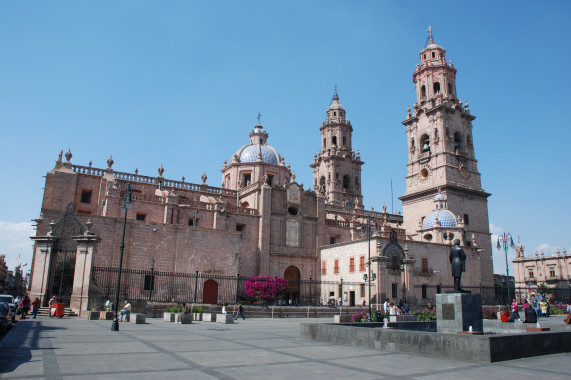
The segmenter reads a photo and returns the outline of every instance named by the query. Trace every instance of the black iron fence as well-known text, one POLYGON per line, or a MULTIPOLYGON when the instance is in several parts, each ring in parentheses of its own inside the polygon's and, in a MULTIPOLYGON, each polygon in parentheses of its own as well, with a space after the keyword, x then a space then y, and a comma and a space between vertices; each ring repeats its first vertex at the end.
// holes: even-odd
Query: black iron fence
MULTIPOLYGON (((252 277, 234 276, 224 276, 205 273, 181 273, 143 270, 123 269, 121 279, 120 300, 186 303, 232 304, 237 301, 248 303, 262 303, 284 305, 322 305, 329 304, 351 306, 361 305, 364 299, 368 304, 368 284, 363 282, 299 280, 289 280, 284 288, 279 287, 283 280, 277 277, 267 277, 257 280, 258 289, 257 296, 248 293, 246 288, 252 277)), ((101 298, 115 300, 118 270, 110 267, 94 267, 92 273, 93 283, 99 291, 101 298)), ((464 288, 474 294, 479 293, 484 304, 507 304, 507 288, 498 286, 492 287, 476 286, 464 288)), ((416 285, 414 291, 418 306, 435 304, 436 294, 452 291, 452 286, 440 285, 416 285)), ((410 290, 400 288, 400 284, 392 284, 386 295, 393 303, 410 298, 410 290)), ((565 302, 567 296, 571 296, 571 288, 553 288, 549 297, 554 303, 565 302)), ((533 293, 533 289, 511 287, 509 297, 522 301, 533 293)), ((376 282, 373 282, 371 290, 372 295, 371 304, 380 305, 385 301, 376 297, 376 282)))

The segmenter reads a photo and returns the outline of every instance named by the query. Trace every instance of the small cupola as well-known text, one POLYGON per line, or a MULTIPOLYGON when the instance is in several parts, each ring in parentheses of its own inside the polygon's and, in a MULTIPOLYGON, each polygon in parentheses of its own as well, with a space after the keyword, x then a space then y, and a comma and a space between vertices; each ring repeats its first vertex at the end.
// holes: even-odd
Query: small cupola
POLYGON ((337 89, 335 87, 335 91, 332 100, 332 102, 327 111, 327 123, 345 123, 345 109, 339 102, 339 98, 337 93, 337 89))

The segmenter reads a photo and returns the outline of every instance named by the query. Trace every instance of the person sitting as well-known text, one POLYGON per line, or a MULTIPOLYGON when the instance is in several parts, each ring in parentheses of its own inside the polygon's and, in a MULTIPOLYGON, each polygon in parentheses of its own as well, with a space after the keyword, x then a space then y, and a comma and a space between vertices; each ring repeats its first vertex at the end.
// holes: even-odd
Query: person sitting
POLYGON ((524 323, 537 323, 537 315, 535 311, 532 307, 531 304, 528 304, 524 310, 524 323))
POLYGON ((227 314, 227 309, 228 303, 225 303, 222 308, 222 314, 227 314))
POLYGON ((124 321, 123 320, 123 316, 125 316, 125 320, 128 321, 130 316, 131 308, 131 304, 130 304, 127 299, 123 308, 120 313, 120 322, 124 321))
POLYGON ((502 322, 513 322, 511 319, 511 315, 507 306, 500 314, 501 323, 502 322))

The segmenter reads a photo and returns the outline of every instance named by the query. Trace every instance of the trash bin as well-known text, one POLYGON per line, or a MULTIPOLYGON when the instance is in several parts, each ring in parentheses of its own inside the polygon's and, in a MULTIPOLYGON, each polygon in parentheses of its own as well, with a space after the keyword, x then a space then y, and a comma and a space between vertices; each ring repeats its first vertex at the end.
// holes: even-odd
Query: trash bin
POLYGON ((50 309, 50 317, 57 317, 62 318, 64 315, 64 311, 65 303, 55 303, 50 309))

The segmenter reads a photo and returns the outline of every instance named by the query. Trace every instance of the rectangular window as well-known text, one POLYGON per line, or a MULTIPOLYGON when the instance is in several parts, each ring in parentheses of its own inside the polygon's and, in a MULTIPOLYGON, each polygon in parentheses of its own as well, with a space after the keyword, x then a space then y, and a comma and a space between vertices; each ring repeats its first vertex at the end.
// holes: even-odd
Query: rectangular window
POLYGON ((428 263, 427 258, 422 258, 421 262, 422 266, 422 273, 427 274, 428 272, 428 263))
POLYGON ((556 267, 550 267, 549 269, 550 277, 552 278, 556 277, 555 268, 556 267))
POLYGON ((350 258, 349 261, 349 272, 355 272, 355 260, 354 258, 350 258))
POLYGON ((530 279, 534 279, 534 273, 533 269, 529 269, 528 272, 529 277, 530 279))
POLYGON ((340 271, 339 264, 339 260, 335 260, 334 263, 334 272, 335 274, 339 274, 339 269, 340 271))
POLYGON ((436 288, 437 294, 441 294, 441 286, 439 283, 436 288))
POLYGON ((326 261, 322 261, 321 270, 322 275, 326 275, 327 274, 326 265, 326 261))
POLYGON ((238 232, 240 232, 244 231, 245 225, 243 224, 236 224, 236 231, 238 232))
POLYGON ((361 256, 360 258, 359 265, 359 271, 364 272, 365 270, 365 256, 361 256))
POLYGON ((365 289, 365 284, 360 284, 360 297, 363 298, 366 296, 365 289))
POLYGON ((89 204, 91 203, 91 199, 92 191, 90 190, 83 190, 81 194, 81 197, 80 202, 83 203, 89 204))
POLYGON ((422 299, 426 299, 427 297, 427 285, 422 285, 422 299))
POLYGON ((393 283, 392 286, 392 297, 393 299, 397 299, 398 297, 398 289, 397 285, 399 284, 393 283))
POLYGON ((342 298, 342 287, 340 284, 338 287, 338 296, 342 298))
POLYGON ((465 225, 469 225, 469 216, 468 214, 464 214, 464 223, 465 225))
POLYGON ((146 214, 138 213, 136 215, 136 220, 139 221, 145 221, 146 217, 146 214))

